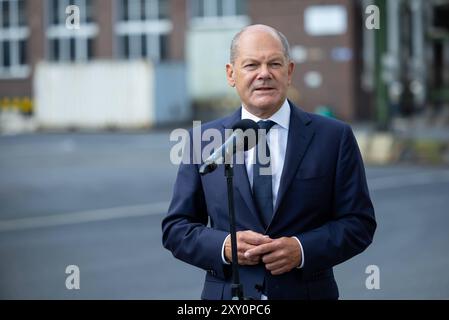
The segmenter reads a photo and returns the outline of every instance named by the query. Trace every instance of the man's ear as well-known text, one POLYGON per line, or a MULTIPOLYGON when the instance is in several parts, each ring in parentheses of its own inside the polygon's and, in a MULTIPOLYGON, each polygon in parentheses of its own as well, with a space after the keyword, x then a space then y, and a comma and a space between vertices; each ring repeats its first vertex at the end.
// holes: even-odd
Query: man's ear
POLYGON ((232 87, 235 87, 234 72, 233 65, 229 63, 227 64, 226 65, 226 72, 227 80, 228 84, 232 87))
POLYGON ((292 80, 292 76, 295 69, 295 65, 294 62, 290 61, 288 65, 288 85, 290 85, 292 80))

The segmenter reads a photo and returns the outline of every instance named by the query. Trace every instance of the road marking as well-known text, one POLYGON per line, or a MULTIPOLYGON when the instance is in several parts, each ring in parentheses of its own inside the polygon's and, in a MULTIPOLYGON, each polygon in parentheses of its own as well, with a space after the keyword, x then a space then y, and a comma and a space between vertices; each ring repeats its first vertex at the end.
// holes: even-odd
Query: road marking
POLYGON ((8 231, 28 229, 46 227, 76 224, 89 222, 102 221, 117 219, 143 216, 160 215, 166 213, 170 202, 159 202, 150 204, 127 206, 109 208, 84 211, 79 212, 65 213, 43 216, 17 219, 0 221, 0 232, 4 231, 8 231))
MULTIPOLYGON (((57 226, 109 220, 143 216, 160 215, 165 214, 169 205, 169 201, 149 204, 117 207, 68 213, 50 215, 46 216, 16 219, 10 220, 0 221, 0 232, 18 230, 57 226)), ((368 181, 369 191, 374 191, 413 186, 445 182, 449 182, 449 170, 434 172, 425 172, 385 177, 373 178, 368 181)))
POLYGON ((437 183, 442 183, 449 182, 449 169, 444 171, 422 172, 418 173, 385 177, 373 178, 368 181, 369 190, 374 191, 413 186, 425 185, 437 183))

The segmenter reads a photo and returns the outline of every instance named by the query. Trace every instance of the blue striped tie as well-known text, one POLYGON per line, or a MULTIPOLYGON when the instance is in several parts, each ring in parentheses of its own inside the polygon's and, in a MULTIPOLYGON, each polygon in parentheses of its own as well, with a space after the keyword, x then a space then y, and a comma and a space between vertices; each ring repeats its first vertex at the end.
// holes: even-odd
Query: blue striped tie
POLYGON ((269 225, 273 214, 273 205, 272 182, 272 177, 270 169, 269 169, 271 161, 267 163, 260 163, 261 159, 270 159, 270 151, 267 143, 266 136, 271 128, 276 124, 274 121, 268 120, 266 121, 259 121, 258 124, 259 128, 262 129, 262 135, 258 137, 261 138, 256 148, 256 154, 255 152, 256 160, 253 169, 253 194, 256 206, 261 215, 266 227, 269 225), (260 147, 265 142, 266 155, 258 154, 264 150, 260 147))

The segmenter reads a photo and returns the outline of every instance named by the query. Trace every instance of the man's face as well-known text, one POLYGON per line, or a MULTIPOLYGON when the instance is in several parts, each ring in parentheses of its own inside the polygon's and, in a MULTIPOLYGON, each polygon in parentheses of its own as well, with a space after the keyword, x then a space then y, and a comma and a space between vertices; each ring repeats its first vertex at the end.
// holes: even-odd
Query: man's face
POLYGON ((262 118, 268 118, 278 110, 286 98, 292 75, 294 68, 294 64, 286 59, 281 42, 273 33, 265 30, 248 30, 241 35, 238 44, 237 54, 234 64, 227 64, 226 69, 228 82, 231 86, 235 86, 243 104, 250 112, 262 118))

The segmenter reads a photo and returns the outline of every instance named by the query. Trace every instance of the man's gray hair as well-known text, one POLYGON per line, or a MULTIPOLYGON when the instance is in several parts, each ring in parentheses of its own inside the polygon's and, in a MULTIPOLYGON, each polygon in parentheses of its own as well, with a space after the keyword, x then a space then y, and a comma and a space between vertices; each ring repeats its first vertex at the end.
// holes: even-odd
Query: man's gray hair
MULTIPOLYGON (((230 51, 230 63, 234 65, 238 52, 238 43, 241 36, 250 26, 247 26, 238 32, 233 38, 231 42, 230 51)), ((288 62, 289 61, 291 60, 290 53, 290 47, 287 38, 279 31, 275 29, 270 27, 278 37, 282 44, 284 55, 288 62)))

